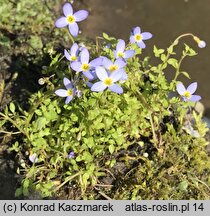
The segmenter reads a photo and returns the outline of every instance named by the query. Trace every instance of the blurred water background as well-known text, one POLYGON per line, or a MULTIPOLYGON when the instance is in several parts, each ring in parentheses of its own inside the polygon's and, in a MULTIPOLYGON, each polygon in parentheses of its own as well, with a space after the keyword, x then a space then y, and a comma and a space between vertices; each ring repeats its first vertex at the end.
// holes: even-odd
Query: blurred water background
MULTIPOLYGON (((196 93, 202 96, 201 102, 205 105, 206 110, 205 114, 210 117, 210 0, 83 0, 84 6, 88 7, 90 14, 88 22, 82 23, 83 33, 93 39, 97 36, 101 36, 103 32, 105 32, 114 37, 124 39, 128 41, 131 29, 136 26, 140 26, 143 31, 148 31, 153 34, 153 38, 146 42, 147 48, 143 51, 143 55, 152 55, 153 45, 155 45, 159 48, 167 48, 177 36, 181 34, 191 32, 207 42, 207 47, 204 49, 199 49, 194 41, 189 37, 181 41, 188 44, 198 52, 198 55, 192 58, 186 58, 182 66, 183 71, 190 72, 191 80, 181 77, 180 78, 186 86, 190 83, 196 81, 198 82, 198 89, 196 93)), ((173 71, 166 71, 168 79, 174 77, 173 71)), ((176 52, 180 52, 185 45, 181 44, 176 52)))

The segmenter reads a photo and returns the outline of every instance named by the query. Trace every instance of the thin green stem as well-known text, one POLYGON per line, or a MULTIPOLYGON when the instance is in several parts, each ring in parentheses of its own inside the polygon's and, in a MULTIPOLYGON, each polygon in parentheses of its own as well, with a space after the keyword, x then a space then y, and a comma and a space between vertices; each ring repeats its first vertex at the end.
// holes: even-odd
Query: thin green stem
POLYGON ((154 144, 156 145, 158 141, 155 131, 155 127, 154 123, 153 118, 150 111, 151 110, 148 104, 147 103, 146 99, 144 97, 140 91, 137 91, 138 95, 138 96, 140 100, 148 110, 150 122, 152 130, 152 132, 154 140, 154 144))
POLYGON ((0 112, 0 117, 1 115, 4 119, 9 121, 10 122, 22 133, 30 140, 29 138, 29 134, 24 130, 20 127, 19 127, 17 123, 8 116, 7 116, 4 114, 0 112))
POLYGON ((0 130, 0 133, 10 134, 10 135, 14 134, 18 134, 23 133, 19 131, 15 132, 10 132, 2 130, 0 130))
POLYGON ((184 34, 183 34, 176 38, 173 43, 172 43, 168 49, 168 50, 165 61, 164 60, 163 65, 166 63, 173 52, 173 48, 178 44, 180 39, 184 37, 190 36, 194 38, 196 36, 191 33, 186 33, 184 34))
POLYGON ((178 64, 178 65, 175 76, 173 80, 176 81, 178 77, 180 74, 180 67, 182 63, 182 62, 186 56, 187 55, 183 55, 180 60, 178 64))
POLYGON ((81 170, 80 172, 79 172, 72 176, 70 176, 67 178, 66 179, 64 182, 57 187, 55 188, 54 192, 58 190, 68 182, 74 178, 82 174, 81 170))
POLYGON ((69 34, 70 39, 72 43, 73 45, 75 41, 74 40, 74 39, 71 34, 68 30, 68 27, 67 30, 69 34))
POLYGON ((29 115, 26 121, 26 128, 28 128, 30 122, 36 110, 43 102, 44 101, 46 100, 48 96, 53 92, 51 91, 47 91, 45 95, 46 96, 44 96, 38 100, 38 101, 32 108, 29 112, 29 115))

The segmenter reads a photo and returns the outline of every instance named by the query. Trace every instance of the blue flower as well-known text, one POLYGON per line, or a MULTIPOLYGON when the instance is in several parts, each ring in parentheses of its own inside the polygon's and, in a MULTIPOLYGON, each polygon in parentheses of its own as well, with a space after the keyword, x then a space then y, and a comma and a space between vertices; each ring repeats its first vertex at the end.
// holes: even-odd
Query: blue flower
POLYGON ((197 95, 193 95, 197 88, 197 82, 193 82, 195 83, 191 83, 187 88, 187 90, 182 83, 178 83, 177 86, 177 91, 182 97, 184 101, 189 101, 196 102, 200 100, 201 98, 201 96, 197 95))
POLYGON ((58 28, 62 28, 68 26, 70 34, 75 37, 78 35, 79 29, 77 22, 83 21, 83 20, 87 18, 88 14, 88 11, 84 10, 80 10, 74 13, 73 14, 73 9, 70 3, 65 3, 63 7, 63 10, 64 16, 63 16, 56 20, 55 25, 58 28))
POLYGON ((97 67, 96 68, 96 74, 100 81, 93 84, 91 88, 91 91, 94 91, 99 92, 105 90, 107 88, 108 88, 112 91, 120 94, 123 93, 123 88, 118 85, 114 83, 118 81, 119 81, 122 76, 122 71, 120 70, 110 73, 107 72, 103 67, 99 66, 97 67))
POLYGON ((68 157, 69 159, 74 158, 75 153, 72 151, 68 154, 68 157))
POLYGON ((64 77, 63 82, 66 88, 66 90, 64 89, 59 89, 55 91, 55 94, 61 97, 66 97, 65 104, 68 104, 73 98, 76 92, 76 90, 73 86, 71 82, 68 78, 64 77))
POLYGON ((70 49, 70 55, 69 53, 65 48, 64 53, 65 56, 70 62, 77 61, 79 57, 79 47, 77 43, 74 43, 70 49))
POLYGON ((133 50, 126 50, 125 52, 125 41, 121 39, 120 39, 117 44, 116 49, 114 52, 115 57, 116 59, 120 58, 127 59, 132 57, 135 53, 135 51, 133 50))
POLYGON ((36 153, 33 153, 32 155, 32 152, 29 156, 29 160, 33 163, 37 163, 38 162, 38 158, 36 153))
POLYGON ((133 43, 137 43, 138 46, 143 49, 143 48, 147 47, 146 46, 144 42, 144 40, 148 40, 148 39, 152 38, 152 34, 148 32, 145 32, 141 33, 141 31, 140 27, 135 27, 132 31, 130 38, 130 41, 133 45, 133 43))
POLYGON ((88 52, 87 48, 83 48, 81 52, 80 59, 80 61, 75 61, 71 63, 71 68, 77 72, 82 72, 84 76, 85 76, 90 80, 95 79, 94 72, 95 67, 101 65, 102 61, 102 59, 101 58, 97 58, 91 61, 89 61, 89 50, 88 52))
POLYGON ((108 71, 110 73, 117 71, 121 71, 122 76, 120 80, 123 81, 128 79, 126 78, 128 78, 126 73, 123 68, 126 66, 126 62, 123 58, 119 58, 114 61, 114 62, 109 59, 106 57, 100 57, 103 59, 102 64, 108 71))

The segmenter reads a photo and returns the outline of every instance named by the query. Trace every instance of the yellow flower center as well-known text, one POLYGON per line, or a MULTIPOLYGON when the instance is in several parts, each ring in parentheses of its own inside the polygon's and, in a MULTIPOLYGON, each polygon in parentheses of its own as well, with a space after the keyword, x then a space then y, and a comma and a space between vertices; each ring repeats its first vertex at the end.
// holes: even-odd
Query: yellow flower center
POLYGON ((70 60, 72 61, 76 61, 77 60, 77 56, 73 55, 75 56, 71 56, 70 60))
POLYGON ((83 63, 82 66, 82 71, 88 71, 90 69, 90 65, 86 63, 83 63))
POLYGON ((72 96, 73 94, 73 93, 72 89, 68 89, 67 92, 67 96, 72 96))
POLYGON ((183 96, 187 98, 187 99, 191 98, 191 93, 189 91, 185 91, 183 94, 183 96))
POLYGON ((67 15, 67 21, 69 24, 73 24, 75 21, 75 17, 73 15, 69 15, 68 17, 67 15))
POLYGON ((111 65, 109 68, 110 72, 112 72, 119 69, 120 68, 116 65, 111 65))
POLYGON ((107 78, 102 82, 107 86, 111 86, 113 82, 111 78, 107 78))
POLYGON ((118 57, 124 57, 124 53, 122 52, 118 52, 118 57))
POLYGON ((135 37, 136 42, 137 41, 141 41, 142 39, 142 38, 141 34, 136 34, 135 37))

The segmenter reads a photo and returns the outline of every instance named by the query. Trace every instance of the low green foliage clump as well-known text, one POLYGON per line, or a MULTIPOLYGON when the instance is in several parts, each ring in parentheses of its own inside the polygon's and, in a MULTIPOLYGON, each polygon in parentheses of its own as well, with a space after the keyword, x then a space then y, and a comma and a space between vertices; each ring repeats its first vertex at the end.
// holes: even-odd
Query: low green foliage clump
MULTIPOLYGON (((17 189, 16 194, 28 196, 32 190, 38 191, 43 197, 60 196, 71 199, 103 199, 108 197, 114 199, 208 199, 210 195, 210 161, 206 149, 207 141, 205 137, 208 130, 205 124, 202 120, 202 116, 194 110, 195 102, 183 101, 176 92, 177 78, 181 75, 189 77, 189 73, 181 71, 181 63, 185 57, 196 55, 195 51, 185 44, 181 58, 177 60, 174 48, 186 34, 177 38, 168 49, 158 49, 155 45, 153 52, 158 61, 157 65, 151 65, 150 57, 141 59, 141 49, 135 44, 128 44, 129 48, 135 50, 135 56, 127 60, 125 70, 128 75, 128 79, 122 82, 123 94, 117 94, 109 90, 101 92, 94 92, 89 89, 84 82, 79 82, 78 88, 83 94, 79 97, 75 96, 69 104, 64 104, 63 98, 58 98, 54 93, 58 86, 62 84, 63 77, 67 77, 72 80, 79 75, 69 67, 69 63, 61 54, 54 52, 50 54, 51 64, 44 69, 41 82, 45 86, 39 91, 31 95, 29 101, 29 109, 25 110, 13 102, 0 114, 2 130, 10 121, 10 134, 14 136, 14 142, 10 150, 16 152, 17 161, 21 162, 17 172, 23 176, 21 187, 17 189), (168 81, 165 76, 165 72, 172 66, 175 70, 174 80, 168 81)), ((91 51, 91 59, 100 56, 105 56, 114 61, 114 51, 118 40, 103 33, 103 38, 98 39, 96 45, 90 42, 85 46, 91 51)))

